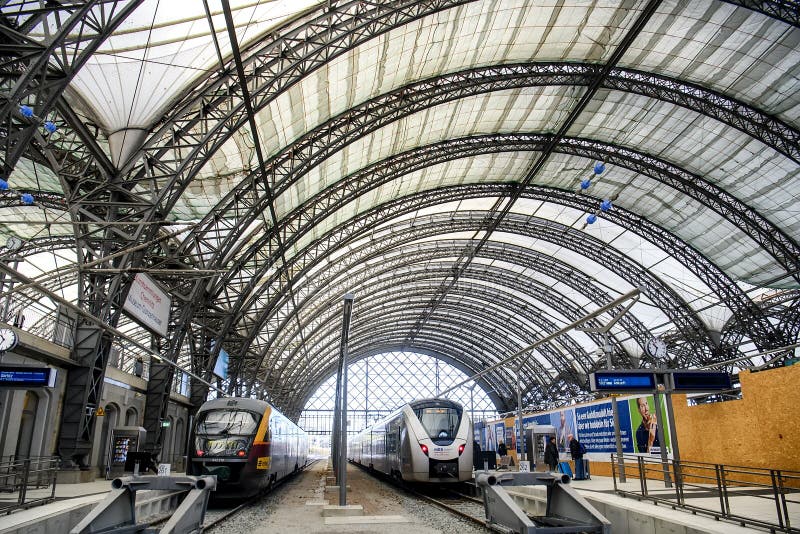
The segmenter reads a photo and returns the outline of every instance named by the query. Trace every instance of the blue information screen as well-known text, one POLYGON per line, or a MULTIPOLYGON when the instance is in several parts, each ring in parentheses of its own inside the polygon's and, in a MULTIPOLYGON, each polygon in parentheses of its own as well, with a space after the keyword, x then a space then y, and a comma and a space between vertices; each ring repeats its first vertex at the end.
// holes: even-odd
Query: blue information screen
POLYGON ((594 373, 594 388, 598 391, 616 391, 620 392, 637 391, 651 391, 656 389, 656 383, 655 374, 651 373, 630 373, 609 371, 607 372, 598 372, 594 373))
POLYGON ((51 368, 13 367, 2 366, 0 369, 0 387, 54 387, 55 370, 51 368))

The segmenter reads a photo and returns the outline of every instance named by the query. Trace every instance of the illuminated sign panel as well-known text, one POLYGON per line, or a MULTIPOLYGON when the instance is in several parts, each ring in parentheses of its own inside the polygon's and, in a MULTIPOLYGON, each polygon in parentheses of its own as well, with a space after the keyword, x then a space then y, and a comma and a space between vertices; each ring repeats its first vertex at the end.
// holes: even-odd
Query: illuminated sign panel
POLYGON ((49 368, 23 367, 18 367, 0 366, 0 388, 22 388, 45 387, 54 387, 57 373, 55 369, 49 368))
POLYGON ((591 391, 620 392, 632 392, 653 391, 657 388, 655 373, 622 371, 598 371, 590 375, 591 391))
POLYGON ((678 392, 705 392, 727 390, 732 388, 731 379, 729 374, 725 372, 697 371, 672 371, 673 391, 678 392))

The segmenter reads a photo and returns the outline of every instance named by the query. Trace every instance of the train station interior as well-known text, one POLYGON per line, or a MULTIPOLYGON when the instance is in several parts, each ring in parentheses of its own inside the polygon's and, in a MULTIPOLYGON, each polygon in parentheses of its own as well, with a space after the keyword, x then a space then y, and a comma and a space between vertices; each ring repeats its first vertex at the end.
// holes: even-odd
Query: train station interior
MULTIPOLYGON (((380 448, 390 479, 413 479, 407 444, 415 424, 431 433, 410 446, 425 463, 424 477, 462 475, 485 500, 484 528, 502 528, 486 494, 505 491, 529 517, 552 514, 556 497, 601 518, 597 532, 800 532, 800 186, 800 4, 794 0, 0 0, 0 532, 97 532, 79 527, 106 491, 125 491, 133 460, 165 477, 160 483, 214 476, 215 491, 195 481, 190 494, 222 494, 239 472, 210 457, 228 450, 269 485, 272 502, 295 485, 334 507, 345 473, 373 518, 381 515, 366 488, 380 448), (231 421, 216 441, 200 437, 212 423, 204 405, 253 406, 250 436, 234 451, 231 421), (450 429, 427 428, 443 399, 455 403, 450 429), (459 446, 454 468, 444 467, 444 447, 459 446), (544 458, 552 437, 556 464, 544 458)), ((473 532, 442 519, 420 519, 388 503, 392 516, 418 523, 418 532, 473 532)), ((299 532, 370 532, 324 519, 299 532)), ((226 532, 262 532, 230 518, 226 532)), ((297 515, 320 507, 293 507, 286 492, 282 505, 297 515)), ((408 533, 408 525, 400 525, 362 527, 408 533)), ((277 522, 270 531, 296 532, 277 522)), ((199 532, 183 525, 168 532, 199 532)))

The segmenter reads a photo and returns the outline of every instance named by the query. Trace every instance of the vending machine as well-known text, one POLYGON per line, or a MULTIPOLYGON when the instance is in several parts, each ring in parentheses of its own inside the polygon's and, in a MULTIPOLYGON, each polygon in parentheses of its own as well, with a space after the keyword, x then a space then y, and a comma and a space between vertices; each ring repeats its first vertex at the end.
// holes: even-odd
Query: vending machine
POLYGON ((138 452, 144 444, 146 434, 146 430, 142 427, 117 427, 112 430, 112 435, 110 443, 109 458, 110 476, 119 476, 124 472, 125 464, 129 452, 138 452))

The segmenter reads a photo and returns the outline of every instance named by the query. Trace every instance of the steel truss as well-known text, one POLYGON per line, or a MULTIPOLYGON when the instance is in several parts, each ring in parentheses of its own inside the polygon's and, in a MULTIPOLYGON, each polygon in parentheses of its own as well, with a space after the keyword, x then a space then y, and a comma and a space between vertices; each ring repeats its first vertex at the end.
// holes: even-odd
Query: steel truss
POLYGON ((793 0, 727 0, 720 0, 722 1, 731 4, 747 8, 788 24, 796 27, 800 27, 800 6, 793 0))
MULTIPOLYGON (((124 171, 109 183, 104 176, 86 174, 79 179, 76 186, 68 189, 70 198, 78 204, 78 215, 83 220, 115 221, 120 219, 135 221, 151 219, 165 214, 194 175, 189 165, 198 161, 183 156, 188 153, 204 158, 222 144, 226 132, 235 131, 242 123, 240 90, 227 77, 223 82, 211 81, 191 92, 178 108, 175 120, 168 118, 141 154, 146 157, 132 159, 124 171), (240 113, 238 120, 230 120, 233 114, 221 116, 230 109, 240 113), (170 172, 179 166, 179 172, 170 172)), ((380 33, 461 2, 432 2, 382 8, 359 2, 347 2, 313 14, 295 23, 295 27, 259 50, 248 61, 248 71, 252 78, 269 79, 266 83, 253 83, 264 91, 254 95, 257 110, 295 80, 327 61, 380 33)), ((128 279, 123 276, 114 277, 93 275, 82 280, 81 291, 88 308, 99 317, 109 317, 110 324, 116 324, 120 295, 124 301, 128 279), (111 301, 108 307, 102 304, 111 301)), ((104 237, 83 233, 80 243, 88 258, 100 257, 115 249, 118 241, 126 236, 139 243, 148 231, 109 229, 104 237)), ((90 354, 98 354, 101 361, 108 352, 102 337, 95 332, 86 331, 78 338, 85 338, 77 355, 79 360, 98 372, 97 361, 89 362, 90 354)), ((134 256, 119 261, 118 265, 138 264, 142 257, 134 256)), ((76 459, 85 454, 85 440, 76 450, 68 451, 76 459)), ((79 424, 78 441, 87 435, 85 416, 79 424)), ((97 150, 91 156, 101 159, 101 152, 97 150)), ((71 445, 62 442, 62 449, 67 450, 71 445)))
MULTIPOLYGON (((289 223, 298 219, 309 220, 308 226, 313 226, 313 221, 322 220, 340 206, 352 201, 371 188, 379 186, 401 175, 452 159, 499 151, 536 150, 546 142, 547 136, 513 134, 509 135, 483 136, 451 140, 409 151, 366 168, 342 180, 337 189, 331 188, 327 198, 321 199, 306 210, 313 215, 303 215, 304 205, 286 217, 289 223)), ((707 284, 723 303, 730 307, 735 316, 741 317, 750 330, 749 336, 762 348, 781 346, 780 336, 736 284, 697 251, 666 231, 624 210, 616 209, 606 216, 620 226, 635 232, 656 244, 676 258, 707 284)), ((660 172, 661 178, 679 185, 685 181, 685 175, 672 173, 673 169, 658 165, 659 161, 627 150, 620 151, 600 143, 568 138, 555 151, 608 161, 649 174, 660 172)), ((593 211, 597 201, 589 197, 560 190, 536 187, 530 189, 528 195, 534 198, 558 202, 585 211, 593 211)), ((718 204, 725 195, 714 196, 710 191, 708 201, 716 200, 718 204)), ((251 308, 250 303, 237 306, 245 310, 251 308)), ((303 233, 299 230, 292 235, 299 239, 303 233)), ((259 282, 259 273, 253 279, 254 284, 259 282)), ((252 330, 257 328, 244 324, 246 329, 252 330)), ((259 295, 251 294, 254 299, 259 295)))
MULTIPOLYGON (((380 256, 381 251, 397 247, 404 243, 422 239, 445 232, 469 231, 485 217, 483 213, 469 214, 451 214, 447 213, 413 221, 404 221, 382 228, 379 236, 373 233, 369 242, 348 254, 348 261, 355 263, 367 261, 372 257, 380 256)), ((685 305, 661 283, 640 267, 635 267, 620 254, 609 251, 609 257, 601 262, 637 286, 644 285, 650 288, 645 294, 654 293, 654 302, 683 325, 691 325, 693 329, 702 335, 704 329, 685 307, 683 312, 675 311, 685 305), (673 302, 666 305, 664 298, 673 302)), ((508 193, 509 184, 491 186, 484 185, 456 187, 443 191, 427 192, 400 202, 390 203, 362 217, 374 221, 384 221, 405 212, 450 200, 501 195, 508 193)), ((547 239, 577 251, 585 251, 583 247, 600 250, 604 245, 583 239, 582 233, 557 225, 552 227, 544 221, 529 222, 527 218, 509 217, 509 222, 500 226, 501 231, 547 239), (562 240, 562 236, 572 238, 562 240)), ((361 221, 351 221, 356 228, 348 229, 347 235, 341 236, 342 229, 335 230, 307 251, 315 261, 291 266, 298 278, 312 270, 315 262, 321 260, 344 243, 357 240, 365 231, 371 231, 371 226, 361 221)), ((262 313, 261 320, 253 322, 251 332, 268 332, 267 339, 279 324, 269 324, 262 313)), ((259 309, 278 310, 278 303, 274 300, 259 309)), ((265 287, 271 288, 277 298, 279 291, 266 282, 265 287)), ((303 295, 306 288, 296 285, 299 295, 303 295)), ((245 354, 245 347, 240 354, 245 354)), ((278 364, 272 361, 267 364, 278 364)))
POLYGON ((2 39, 0 54, 5 58, 0 67, 0 92, 4 97, 0 106, 0 120, 3 126, 2 174, 7 178, 20 158, 29 153, 37 154, 32 159, 49 161, 57 170, 60 166, 58 158, 52 158, 50 134, 41 133, 43 121, 49 119, 61 126, 58 114, 53 112, 63 92, 78 71, 131 12, 137 8, 142 0, 92 0, 81 2, 42 2, 38 0, 25 0, 4 5, 0 33, 2 39), (18 107, 23 104, 30 107, 35 115, 29 118, 22 115, 18 107))
MULTIPOLYGON (((443 258, 451 258, 456 251, 472 246, 472 240, 446 240, 432 242, 414 243, 366 258, 355 264, 345 260, 323 274, 305 279, 304 300, 295 312, 302 317, 301 328, 313 330, 333 317, 334 303, 342 293, 357 287, 360 295, 365 284, 375 280, 380 281, 398 270, 418 269, 417 262, 424 262, 428 266, 440 264, 443 258)), ((489 242, 481 251, 479 257, 516 264, 560 280, 574 291, 584 294, 588 300, 602 305, 613 300, 607 293, 595 287, 593 281, 583 273, 556 259, 526 248, 508 244, 489 242)), ((265 382, 278 382, 271 372, 277 368, 275 357, 284 360, 294 358, 291 346, 298 337, 288 321, 277 329, 279 336, 258 341, 262 347, 248 374, 265 372, 265 382), (265 351, 275 356, 265 361, 265 351)), ((582 308, 564 296, 555 297, 551 288, 540 286, 535 295, 527 293, 534 301, 539 293, 549 295, 548 305, 566 317, 576 320, 584 314, 582 308)), ((499 269, 493 280, 524 293, 528 285, 541 285, 536 282, 499 269)), ((650 335, 642 324, 632 316, 625 315, 620 325, 643 347, 650 335)), ((611 341, 616 343, 615 355, 618 363, 625 367, 635 365, 613 335, 611 341)), ((598 335, 588 334, 601 346, 602 340, 598 335)), ((578 355, 583 353, 582 349, 573 348, 572 353, 578 355)), ((581 363, 585 373, 588 369, 587 364, 581 363)), ((289 306, 286 301, 278 306, 289 306)))
MULTIPOLYGON (((537 337, 539 332, 550 333, 559 327, 537 307, 520 299, 508 291, 512 287, 526 294, 530 300, 538 300, 574 321, 584 314, 576 304, 564 301, 563 296, 542 284, 532 284, 537 291, 527 288, 531 281, 522 282, 517 274, 506 270, 487 267, 467 271, 448 297, 438 309, 428 326, 435 333, 441 324, 471 322, 498 326, 491 333, 503 340, 517 340, 514 346, 495 343, 491 337, 483 337, 495 361, 537 337), (509 310, 514 310, 513 316, 507 317, 509 310)), ((417 260, 421 262, 393 279, 391 286, 379 277, 372 283, 353 286, 361 302, 368 303, 369 308, 364 317, 358 317, 365 324, 354 336, 354 356, 360 353, 357 346, 375 343, 375 326, 379 324, 391 325, 394 317, 399 316, 408 322, 410 313, 424 308, 432 288, 452 273, 453 262, 435 263, 424 257, 417 260), (399 302, 396 295, 403 295, 399 302)), ((586 388, 586 374, 593 368, 590 356, 570 336, 560 336, 552 345, 543 347, 540 352, 550 365, 549 369, 528 371, 527 384, 548 384, 552 376, 561 372, 572 386, 572 393, 577 393, 586 388), (564 357, 565 351, 581 366, 583 377, 574 371, 573 360, 564 357)), ((286 361, 291 366, 284 373, 272 368, 264 382, 268 384, 294 383, 302 380, 312 392, 329 377, 316 375, 324 363, 319 363, 319 354, 329 354, 336 342, 336 314, 326 313, 328 309, 317 313, 322 316, 316 322, 323 324, 313 329, 315 338, 324 338, 314 355, 319 365, 312 369, 293 354, 287 356, 286 361)), ((484 360, 471 363, 467 374, 471 376, 493 362, 484 360)), ((477 330, 471 326, 464 328, 464 337, 477 337, 477 330)), ((395 344, 403 345, 403 341, 397 341, 397 332, 388 331, 387 336, 394 334, 395 344)))
MULTIPOLYGON (((268 163, 266 180, 274 186, 274 195, 278 197, 285 192, 315 165, 344 146, 394 121, 433 106, 486 92, 537 86, 568 85, 588 85, 596 74, 598 65, 572 64, 521 64, 476 68, 411 84, 363 103, 321 125, 277 154, 268 163)), ((738 128, 759 139, 768 139, 779 132, 785 146, 797 147, 800 133, 755 109, 704 89, 671 79, 625 69, 612 69, 605 81, 607 88, 631 91, 653 98, 665 99, 678 105, 698 105, 694 110, 738 128)), ((254 172, 237 185, 205 219, 185 242, 182 253, 201 258, 200 252, 193 252, 189 247, 201 243, 198 249, 218 251, 208 262, 214 265, 224 258, 237 256, 242 246, 242 234, 236 231, 257 223, 267 198, 259 193, 260 174, 254 172)), ((739 228, 743 219, 756 218, 756 222, 748 224, 748 228, 773 227, 775 239, 763 234, 758 240, 777 241, 776 245, 768 244, 765 248, 772 253, 788 248, 800 252, 800 247, 752 209, 739 202, 736 207, 747 208, 742 215, 723 212, 739 228)), ((697 179, 701 189, 707 189, 711 184, 672 165, 670 169, 697 179)), ((787 258, 798 257, 789 253, 777 255, 776 260, 783 265, 787 258)), ((293 224, 283 224, 281 230, 284 235, 296 230, 293 224)), ((277 245, 271 244, 262 256, 272 255, 277 245)))
MULTIPOLYGON (((456 140, 418 149, 397 156, 397 161, 381 162, 356 174, 343 181, 339 191, 332 191, 322 205, 327 211, 313 212, 313 220, 321 220, 332 213, 334 208, 356 198, 356 192, 363 193, 367 185, 373 187, 413 170, 461 156, 473 155, 477 153, 505 150, 526 150, 538 148, 537 141, 541 141, 541 136, 520 136, 489 136, 464 140, 456 140)), ((740 316, 752 308, 750 302, 725 275, 693 249, 662 229, 623 210, 615 209, 613 216, 614 222, 653 241, 691 268, 696 275, 718 293, 720 300, 728 304, 740 316)), ((539 195, 556 195, 563 202, 586 211, 593 210, 597 201, 583 195, 541 188, 539 195)), ((564 149, 585 155, 586 143, 566 142, 564 149)), ((248 270, 252 285, 258 284, 263 288, 270 288, 274 281, 262 285, 261 273, 248 270)), ((309 220, 312 216, 299 214, 300 209, 286 217, 288 221, 300 219, 309 220)), ((250 325, 245 322, 238 325, 248 331, 258 331, 260 325, 250 325)), ((251 302, 256 302, 262 293, 251 293, 246 286, 243 292, 251 295, 251 302)), ((251 309, 253 304, 238 304, 235 308, 243 310, 251 309)), ((488 190, 486 195, 509 194, 507 189, 502 192, 488 190)), ((279 309, 272 300, 262 306, 271 309, 279 309)), ((752 335, 755 340, 768 340, 768 335, 752 335)), ((619 157, 619 164, 632 164, 622 158, 630 154, 624 154, 619 157)), ((299 231, 293 233, 294 239, 299 239, 303 234, 299 231)), ((614 152, 607 150, 600 155, 611 156, 614 152)), ((263 243, 255 243, 254 249, 260 248, 263 243)), ((287 246, 295 242, 290 239, 287 246)), ((250 264, 249 269, 257 267, 250 264)), ((318 206, 313 205, 310 211, 318 206)))

